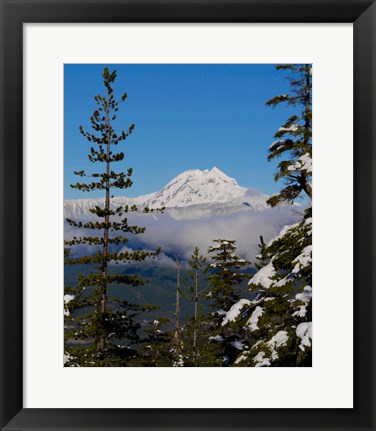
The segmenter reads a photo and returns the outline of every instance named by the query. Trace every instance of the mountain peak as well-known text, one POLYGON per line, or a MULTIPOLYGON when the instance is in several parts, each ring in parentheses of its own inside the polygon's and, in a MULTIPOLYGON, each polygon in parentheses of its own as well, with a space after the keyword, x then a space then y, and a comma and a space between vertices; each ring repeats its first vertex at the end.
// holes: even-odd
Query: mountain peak
POLYGON ((246 189, 238 185, 235 179, 229 177, 219 169, 214 166, 210 171, 207 169, 203 170, 195 169, 185 171, 169 182, 163 189, 158 192, 149 200, 148 205, 151 207, 177 207, 214 202, 225 202, 232 198, 244 195, 246 189))
POLYGON ((227 182, 234 185, 238 186, 238 184, 236 180, 235 179, 228 176, 222 171, 216 167, 215 166, 208 172, 208 176, 212 178, 217 178, 222 181, 227 182))

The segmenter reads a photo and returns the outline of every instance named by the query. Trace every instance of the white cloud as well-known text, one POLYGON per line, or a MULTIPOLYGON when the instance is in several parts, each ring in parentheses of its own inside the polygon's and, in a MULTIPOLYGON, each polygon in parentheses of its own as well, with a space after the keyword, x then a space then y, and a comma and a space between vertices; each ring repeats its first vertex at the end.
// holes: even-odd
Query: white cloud
MULTIPOLYGON (((262 211, 243 211, 228 215, 212 216, 186 220, 182 219, 176 220, 167 213, 154 215, 129 214, 128 223, 146 227, 146 233, 137 235, 128 235, 129 243, 122 249, 137 249, 154 250, 161 246, 162 252, 158 258, 159 263, 165 265, 176 265, 175 261, 170 256, 176 253, 182 258, 189 259, 196 245, 204 255, 214 239, 222 238, 237 240, 238 255, 254 263, 255 257, 260 252, 258 247, 260 235, 262 235, 266 243, 278 233, 284 225, 293 223, 301 217, 297 211, 297 207, 286 206, 275 208, 269 208, 262 211)), ((65 239, 71 239, 74 235, 79 236, 84 234, 70 227, 65 223, 65 239)), ((298 212, 302 212, 302 207, 298 207, 298 212)), ((95 235, 94 231, 90 231, 90 235, 95 235)), ((86 248, 85 252, 90 251, 86 248)))
POLYGON ((229 215, 207 217, 199 219, 183 220, 175 220, 167 214, 158 215, 158 220, 142 217, 142 223, 146 228, 146 232, 137 238, 145 247, 153 249, 160 246, 165 253, 175 252, 188 259, 197 245, 204 254, 213 241, 218 238, 233 239, 237 241, 238 254, 242 257, 255 262, 255 257, 259 252, 258 244, 260 235, 262 235, 266 243, 279 232, 283 225, 292 223, 299 218, 291 206, 267 209, 263 211, 244 211, 229 215))

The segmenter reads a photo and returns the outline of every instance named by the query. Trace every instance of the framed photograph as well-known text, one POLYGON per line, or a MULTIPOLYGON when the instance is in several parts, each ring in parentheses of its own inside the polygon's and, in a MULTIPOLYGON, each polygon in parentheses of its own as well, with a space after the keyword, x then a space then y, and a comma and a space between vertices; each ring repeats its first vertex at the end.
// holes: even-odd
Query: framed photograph
POLYGON ((188 430, 375 429, 374 367, 375 333, 374 259, 375 181, 375 5, 373 1, 202 1, 140 2, 68 1, 17 2, 0 0, 2 33, 1 100, 1 378, 0 424, 3 430, 70 429, 183 429, 188 430))

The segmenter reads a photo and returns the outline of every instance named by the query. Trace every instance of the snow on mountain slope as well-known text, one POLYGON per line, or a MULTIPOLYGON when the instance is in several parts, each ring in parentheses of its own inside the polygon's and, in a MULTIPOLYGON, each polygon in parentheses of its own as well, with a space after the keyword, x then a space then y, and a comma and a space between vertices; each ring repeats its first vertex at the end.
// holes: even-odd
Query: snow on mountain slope
MULTIPOLYGON (((135 198, 117 197, 112 199, 113 207, 129 204, 134 204, 141 208, 148 207, 154 209, 166 207, 169 214, 175 218, 190 218, 203 217, 215 214, 228 214, 242 210, 261 210, 266 208, 266 199, 269 197, 238 185, 235 179, 229 177, 217 168, 215 167, 211 170, 189 170, 179 175, 171 181, 160 191, 135 198)), ((89 214, 89 209, 95 205, 104 206, 104 199, 97 199, 68 200, 64 202, 64 217, 77 218, 89 214)))
POLYGON ((185 207, 191 205, 218 202, 226 202, 234 198, 244 195, 247 189, 238 185, 235 179, 229 177, 217 168, 215 166, 211 171, 207 170, 189 170, 179 175, 165 186, 162 190, 158 192, 150 199, 146 201, 146 205, 152 208, 167 207, 185 207))

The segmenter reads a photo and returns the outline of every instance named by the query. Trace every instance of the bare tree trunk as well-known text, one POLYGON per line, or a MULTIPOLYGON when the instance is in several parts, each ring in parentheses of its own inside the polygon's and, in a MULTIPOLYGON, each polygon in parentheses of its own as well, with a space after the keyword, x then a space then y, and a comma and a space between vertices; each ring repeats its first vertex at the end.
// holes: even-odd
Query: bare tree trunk
POLYGON ((310 183, 306 181, 303 186, 304 190, 309 197, 312 198, 312 187, 310 183))
POLYGON ((265 249, 266 245, 265 243, 262 235, 260 235, 260 242, 259 246, 262 252, 265 249))
POLYGON ((177 256, 174 257, 176 257, 177 267, 177 274, 176 295, 176 300, 175 321, 175 328, 174 337, 177 356, 180 349, 180 339, 179 335, 180 329, 180 268, 179 261, 177 256))
POLYGON ((197 364, 197 324, 198 304, 198 272, 196 269, 195 274, 195 288, 194 309, 194 322, 193 343, 193 363, 195 367, 197 364))

